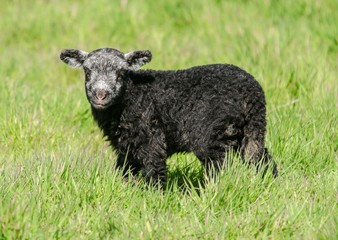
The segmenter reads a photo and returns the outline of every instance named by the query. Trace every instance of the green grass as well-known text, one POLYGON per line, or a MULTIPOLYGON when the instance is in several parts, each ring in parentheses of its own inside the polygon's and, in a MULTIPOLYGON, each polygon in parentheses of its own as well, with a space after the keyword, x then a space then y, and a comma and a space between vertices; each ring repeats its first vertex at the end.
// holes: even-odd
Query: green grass
POLYGON ((338 4, 336 0, 234 1, 178 1, 132 1, 84 0, 78 1, 4 0, 0 5, 0 239, 263 239, 338 239, 338 213, 338 60, 338 4), (178 154, 169 159, 169 189, 164 193, 155 189, 145 189, 142 183, 136 184, 124 182, 119 172, 113 171, 112 166, 116 157, 93 122, 85 95, 82 72, 69 68, 57 59, 62 48, 78 48, 89 51, 101 47, 114 47, 126 52, 139 49, 150 49, 154 60, 146 67, 161 69, 175 69, 210 63, 231 63, 246 69, 258 79, 265 90, 268 106, 268 127, 267 144, 279 166, 280 176, 273 180, 270 174, 264 179, 253 170, 242 165, 238 159, 214 181, 203 184, 203 170, 192 154, 178 154))

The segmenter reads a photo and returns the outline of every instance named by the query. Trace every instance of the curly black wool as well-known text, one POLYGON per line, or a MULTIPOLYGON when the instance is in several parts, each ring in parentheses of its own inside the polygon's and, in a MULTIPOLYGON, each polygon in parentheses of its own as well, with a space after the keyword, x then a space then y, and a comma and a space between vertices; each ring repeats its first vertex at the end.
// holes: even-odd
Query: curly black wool
POLYGON ((68 49, 62 52, 60 58, 69 65, 76 67, 83 66, 86 76, 86 93, 92 109, 92 113, 97 123, 118 154, 116 166, 126 173, 130 170, 132 174, 138 174, 139 170, 146 179, 160 182, 164 188, 166 181, 166 159, 175 152, 193 152, 207 169, 217 169, 223 165, 228 151, 238 151, 246 162, 260 166, 272 166, 273 175, 277 177, 277 167, 264 145, 266 126, 266 104, 263 90, 254 77, 238 67, 226 64, 217 64, 193 67, 188 69, 172 71, 142 70, 136 70, 141 66, 150 61, 152 56, 149 51, 137 51, 125 54, 115 49, 103 48, 89 53, 79 50, 68 49))

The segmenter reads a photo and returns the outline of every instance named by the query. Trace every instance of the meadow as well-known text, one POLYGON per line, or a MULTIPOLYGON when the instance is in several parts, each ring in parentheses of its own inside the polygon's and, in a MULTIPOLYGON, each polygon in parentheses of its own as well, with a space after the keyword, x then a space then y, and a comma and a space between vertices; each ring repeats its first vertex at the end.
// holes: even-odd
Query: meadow
POLYGON ((98 0, 61 1, 45 0, 2 0, 0 7, 0 239, 338 239, 338 13, 338 2, 334 0, 288 0, 282 1, 266 0, 190 1, 122 0, 118 1, 98 0), (258 79, 266 93, 268 129, 266 143, 278 165, 280 174, 275 180, 269 173, 264 178, 242 164, 240 159, 234 157, 233 163, 213 181, 206 180, 198 160, 190 153, 173 155, 168 161, 169 171, 168 189, 164 192, 154 188, 145 189, 144 185, 123 181, 121 174, 112 169, 116 155, 103 139, 91 116, 90 108, 85 95, 82 71, 71 69, 59 60, 60 51, 65 48, 75 48, 90 51, 102 47, 113 47, 125 52, 141 49, 150 49, 154 59, 143 68, 164 69, 176 69, 211 63, 229 63, 242 67, 258 79))

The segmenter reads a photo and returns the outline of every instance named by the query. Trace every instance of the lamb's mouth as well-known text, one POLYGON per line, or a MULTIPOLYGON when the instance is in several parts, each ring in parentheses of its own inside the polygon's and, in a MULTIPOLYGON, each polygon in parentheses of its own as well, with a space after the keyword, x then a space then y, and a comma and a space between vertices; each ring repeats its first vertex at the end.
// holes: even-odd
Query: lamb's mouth
POLYGON ((92 102, 91 104, 93 108, 94 108, 98 110, 103 110, 109 107, 110 105, 111 107, 111 102, 101 103, 96 103, 92 102))

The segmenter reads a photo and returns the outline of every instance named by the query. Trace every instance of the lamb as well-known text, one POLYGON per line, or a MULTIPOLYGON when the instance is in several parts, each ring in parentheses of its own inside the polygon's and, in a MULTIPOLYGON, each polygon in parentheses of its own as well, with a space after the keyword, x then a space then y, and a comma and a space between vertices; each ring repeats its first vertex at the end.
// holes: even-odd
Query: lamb
POLYGON ((128 174, 137 175, 140 171, 147 182, 158 183, 165 189, 166 183, 166 159, 171 155, 178 152, 193 152, 205 167, 207 172, 216 171, 226 164, 227 154, 233 151, 238 151, 245 162, 259 167, 263 166, 272 168, 272 173, 275 178, 278 174, 277 167, 264 145, 266 129, 266 105, 264 93, 259 83, 248 73, 237 66, 226 64, 217 64, 198 66, 183 70, 137 70, 142 66, 152 60, 152 54, 148 50, 125 53, 111 48, 101 48, 89 53, 81 50, 66 49, 61 52, 60 59, 67 64, 74 67, 83 67, 85 74, 85 86, 87 98, 91 106, 92 115, 105 136, 118 155, 116 167, 122 170, 124 175, 128 174))

